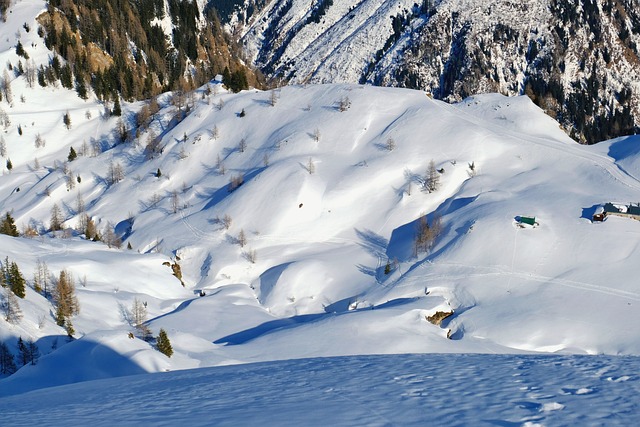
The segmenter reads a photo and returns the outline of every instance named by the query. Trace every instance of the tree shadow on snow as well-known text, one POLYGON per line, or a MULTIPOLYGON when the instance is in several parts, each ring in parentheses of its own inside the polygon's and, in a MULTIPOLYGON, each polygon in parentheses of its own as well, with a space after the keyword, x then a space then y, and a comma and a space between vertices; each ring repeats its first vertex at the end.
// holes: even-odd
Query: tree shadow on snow
MULTIPOLYGON (((389 259, 396 259, 401 262, 405 262, 410 260, 415 257, 414 250, 414 243, 420 218, 416 218, 415 220, 405 224, 393 230, 387 249, 386 254, 389 259)), ((457 198, 451 197, 443 202, 436 210, 426 215, 429 225, 433 222, 434 216, 442 217, 465 207, 474 201, 476 197, 457 198)), ((443 247, 439 248, 437 252, 430 254, 429 258, 433 258, 453 244, 470 230, 475 221, 469 221, 461 227, 456 228, 456 235, 443 247)), ((440 238, 447 235, 449 228, 445 222, 443 222, 440 238)))

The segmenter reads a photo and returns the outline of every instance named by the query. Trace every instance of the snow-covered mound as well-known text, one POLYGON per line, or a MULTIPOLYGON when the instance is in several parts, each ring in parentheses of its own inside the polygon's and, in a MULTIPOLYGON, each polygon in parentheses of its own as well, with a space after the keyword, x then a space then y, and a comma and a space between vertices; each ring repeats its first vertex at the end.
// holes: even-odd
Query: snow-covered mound
POLYGON ((510 353, 528 351, 573 353, 640 354, 640 334, 629 327, 639 322, 640 291, 635 280, 638 221, 613 217, 595 225, 590 219, 597 206, 609 201, 630 203, 638 200, 636 137, 588 147, 574 143, 526 97, 476 96, 454 106, 430 99, 424 92, 351 85, 290 86, 271 92, 248 91, 230 95, 216 83, 197 90, 184 119, 165 95, 148 128, 135 128, 135 114, 143 104, 126 104, 122 118, 101 116, 102 105, 62 90, 37 92, 40 101, 4 107, 12 123, 2 134, 14 167, 0 178, 0 213, 11 211, 19 228, 35 230, 42 235, 31 239, 0 236, 1 255, 19 264, 27 280, 33 277, 40 259, 54 276, 66 268, 75 279, 81 312, 72 319, 78 341, 68 345, 64 330, 54 323, 52 302, 29 288, 20 304, 25 317, 15 325, 0 320, 0 338, 15 352, 17 337, 32 338, 40 348, 41 360, 3 381, 9 394, 45 386, 125 374, 280 359, 382 353, 510 353), (144 302, 151 331, 167 330, 175 353, 169 360, 138 338, 130 339, 132 304, 144 302), (77 228, 84 209, 105 237, 111 229, 123 240, 122 250, 86 240, 77 228), (415 236, 422 217, 441 229, 431 246, 415 253, 415 236), (53 204, 61 209, 65 231, 48 232, 53 204), (98 354, 94 366, 74 375, 80 361, 98 354), (432 161, 438 189, 427 192, 432 161), (437 325, 427 320, 437 313, 454 313, 437 325), (132 136, 123 143, 117 130, 124 124, 132 136), (114 364, 100 362, 104 353, 119 355, 114 364), (521 217, 535 217, 535 226, 517 223, 521 217), (37 133, 47 140, 44 148, 33 145, 37 133), (72 128, 67 129, 61 120, 69 110, 72 128), (155 152, 151 151, 153 134, 159 137, 155 152), (80 156, 67 162, 72 147, 80 156), (179 264, 182 282, 172 275, 179 264), (59 374, 44 381, 52 368, 59 374))

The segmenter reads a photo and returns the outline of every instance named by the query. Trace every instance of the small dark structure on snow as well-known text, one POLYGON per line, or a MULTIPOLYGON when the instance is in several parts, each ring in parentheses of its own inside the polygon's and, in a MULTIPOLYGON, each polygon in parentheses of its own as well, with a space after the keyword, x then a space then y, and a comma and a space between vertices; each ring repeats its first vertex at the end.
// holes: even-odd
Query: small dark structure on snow
POLYGON ((516 216, 515 219, 516 221, 518 226, 523 228, 527 226, 535 227, 539 225, 535 217, 525 216, 516 216))
POLYGON ((609 216, 616 216, 640 220, 640 203, 632 204, 622 204, 607 202, 603 206, 599 207, 593 215, 592 221, 597 222, 604 221, 609 216))

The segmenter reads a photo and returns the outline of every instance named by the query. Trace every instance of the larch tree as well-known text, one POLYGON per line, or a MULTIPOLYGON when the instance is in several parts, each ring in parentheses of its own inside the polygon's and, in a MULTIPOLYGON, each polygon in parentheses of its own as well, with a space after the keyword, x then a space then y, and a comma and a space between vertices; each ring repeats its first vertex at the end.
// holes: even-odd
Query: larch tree
POLYGON ((40 259, 37 259, 36 269, 34 273, 34 278, 33 282, 35 291, 40 292, 48 299, 49 288, 48 290, 49 280, 49 271, 48 267, 46 263, 40 259))
POLYGON ((430 192, 434 192, 438 190, 440 186, 440 177, 433 160, 432 159, 429 163, 427 170, 425 182, 425 189, 430 192))
POLYGON ((131 309, 131 320, 132 326, 134 326, 145 340, 152 334, 150 330, 145 323, 148 315, 147 312, 146 304, 142 302, 135 297, 131 309))
POLYGON ((79 304, 75 292, 75 286, 72 275, 67 270, 62 270, 58 280, 53 291, 53 295, 56 308, 55 315, 56 323, 60 326, 65 327, 69 336, 73 335, 74 331, 70 318, 79 313, 79 304))
POLYGON ((3 292, 3 299, 1 305, 5 320, 11 324, 15 324, 19 323, 23 316, 22 312, 20 308, 18 300, 15 294, 11 290, 10 288, 5 288, 3 292))

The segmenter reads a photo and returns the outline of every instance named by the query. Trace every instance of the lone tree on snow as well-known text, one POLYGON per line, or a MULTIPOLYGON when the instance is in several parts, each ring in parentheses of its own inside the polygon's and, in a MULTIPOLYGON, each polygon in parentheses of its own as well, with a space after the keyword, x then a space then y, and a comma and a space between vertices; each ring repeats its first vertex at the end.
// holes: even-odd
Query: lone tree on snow
POLYGON ((156 346, 159 351, 168 357, 171 357, 173 353, 173 350, 169 339, 165 330, 161 328, 159 334, 156 340, 156 346))

